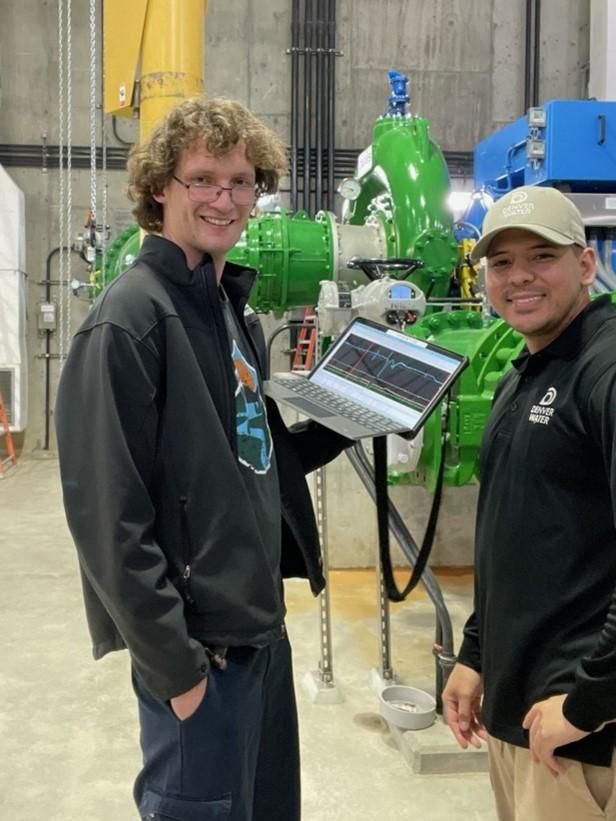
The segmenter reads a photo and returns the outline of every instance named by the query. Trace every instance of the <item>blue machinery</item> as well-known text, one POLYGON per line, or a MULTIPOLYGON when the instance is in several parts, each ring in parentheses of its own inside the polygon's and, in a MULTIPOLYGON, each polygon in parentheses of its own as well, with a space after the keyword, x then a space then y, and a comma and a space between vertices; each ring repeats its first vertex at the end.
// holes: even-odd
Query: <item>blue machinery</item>
MULTIPOLYGON (((616 249, 613 244, 616 234, 616 102, 589 100, 556 100, 530 109, 527 117, 522 117, 478 144, 474 153, 474 180, 479 200, 484 192, 496 199, 516 187, 523 185, 539 185, 556 187, 569 196, 579 209, 587 227, 588 241, 596 250, 599 263, 595 291, 599 293, 616 291, 616 249)), ((471 223, 475 218, 469 213, 465 218, 471 223)))

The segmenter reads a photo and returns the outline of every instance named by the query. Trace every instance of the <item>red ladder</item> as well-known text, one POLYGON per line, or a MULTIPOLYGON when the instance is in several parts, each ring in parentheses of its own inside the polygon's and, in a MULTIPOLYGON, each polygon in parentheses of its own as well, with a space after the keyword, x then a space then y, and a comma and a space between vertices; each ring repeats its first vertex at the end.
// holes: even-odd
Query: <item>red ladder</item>
POLYGON ((303 322, 303 326, 300 328, 296 345, 295 352, 291 368, 292 371, 301 373, 308 372, 312 369, 313 365, 318 333, 317 324, 317 318, 313 307, 308 307, 304 309, 303 322))
POLYGON ((5 466, 10 463, 11 466, 16 466, 17 462, 10 429, 9 422, 2 393, 0 390, 0 423, 5 437, 8 456, 3 459, 0 459, 0 479, 4 478, 5 466))

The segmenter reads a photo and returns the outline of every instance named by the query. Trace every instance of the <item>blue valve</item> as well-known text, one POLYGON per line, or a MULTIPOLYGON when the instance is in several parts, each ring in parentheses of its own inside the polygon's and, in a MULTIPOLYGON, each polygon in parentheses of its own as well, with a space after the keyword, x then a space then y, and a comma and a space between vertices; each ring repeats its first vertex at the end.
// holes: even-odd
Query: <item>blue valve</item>
POLYGON ((392 94, 388 99, 389 106, 386 115, 399 115, 404 116, 406 113, 406 107, 410 102, 410 98, 407 93, 408 77, 400 72, 391 69, 388 73, 392 94))

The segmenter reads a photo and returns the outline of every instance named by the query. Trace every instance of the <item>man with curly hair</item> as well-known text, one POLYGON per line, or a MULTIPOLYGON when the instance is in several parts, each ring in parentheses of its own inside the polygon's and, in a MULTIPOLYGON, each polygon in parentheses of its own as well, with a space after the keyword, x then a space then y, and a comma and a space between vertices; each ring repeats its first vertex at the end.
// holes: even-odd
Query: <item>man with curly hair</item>
POLYGON ((143 768, 136 781, 135 798, 142 818, 228 819, 232 821, 293 821, 300 817, 298 732, 289 644, 284 625, 283 576, 306 576, 315 595, 324 587, 317 530, 304 474, 334 458, 349 442, 310 421, 286 428, 274 403, 262 394, 264 344, 256 316, 246 302, 257 272, 226 262, 226 255, 239 240, 259 193, 275 191, 287 162, 279 138, 238 102, 218 98, 188 100, 175 107, 129 157, 129 192, 139 224, 147 233, 137 261, 102 293, 76 335, 61 378, 56 411, 58 441, 66 514, 79 556, 87 616, 96 659, 113 650, 128 648, 139 707, 143 768))

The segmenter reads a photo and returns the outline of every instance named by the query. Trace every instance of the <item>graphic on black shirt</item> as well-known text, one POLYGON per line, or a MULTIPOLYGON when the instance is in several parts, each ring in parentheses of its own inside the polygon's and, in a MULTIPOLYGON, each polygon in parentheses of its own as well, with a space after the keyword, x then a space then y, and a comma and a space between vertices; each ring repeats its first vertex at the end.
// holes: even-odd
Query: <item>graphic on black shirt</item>
POLYGON ((247 361, 234 339, 233 342, 232 357, 238 384, 235 394, 238 460, 254 472, 260 474, 267 474, 271 466, 272 440, 267 421, 265 406, 261 394, 257 372, 247 361))

